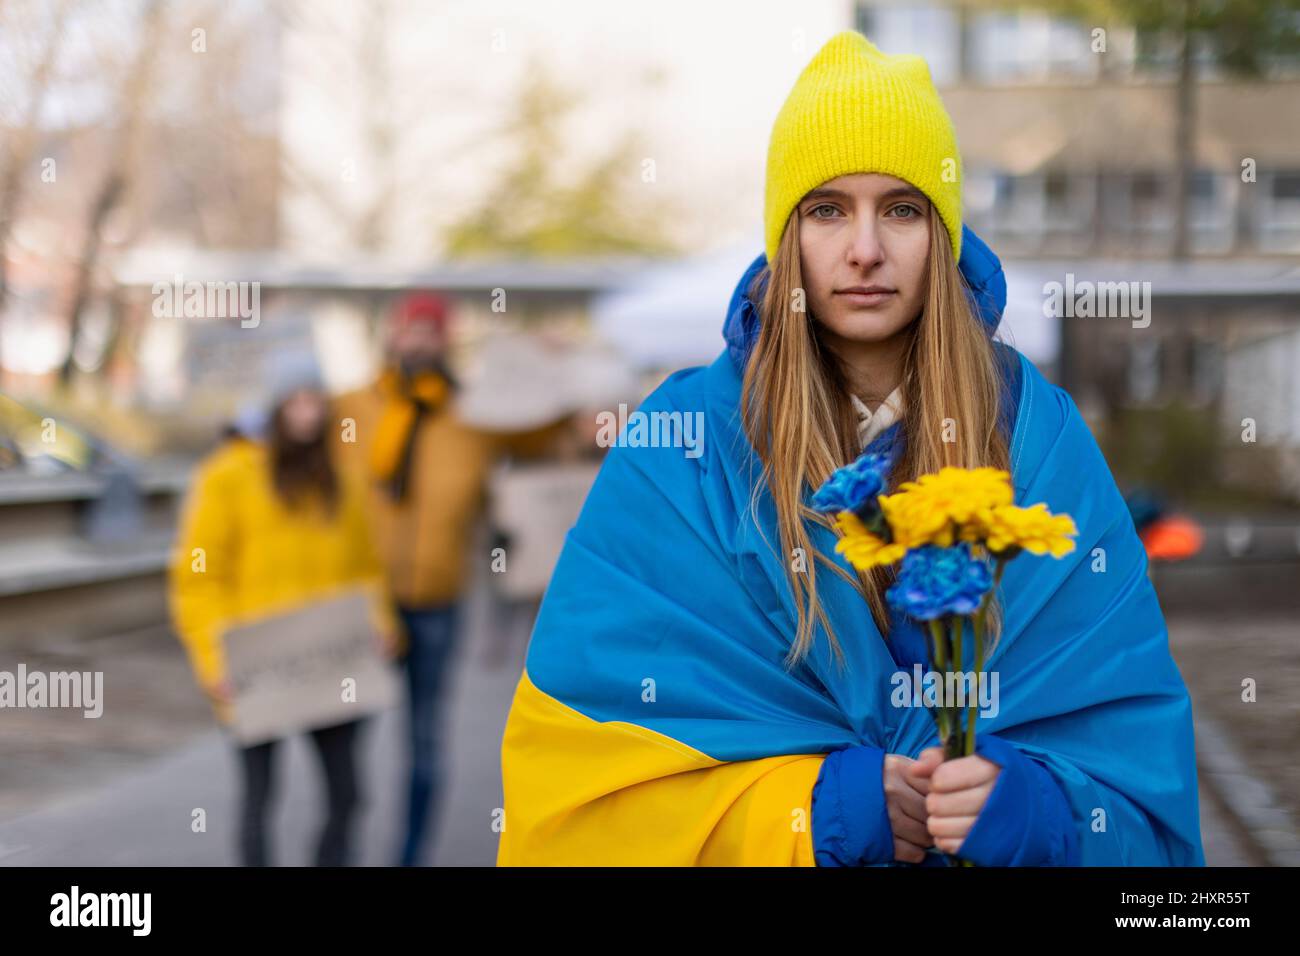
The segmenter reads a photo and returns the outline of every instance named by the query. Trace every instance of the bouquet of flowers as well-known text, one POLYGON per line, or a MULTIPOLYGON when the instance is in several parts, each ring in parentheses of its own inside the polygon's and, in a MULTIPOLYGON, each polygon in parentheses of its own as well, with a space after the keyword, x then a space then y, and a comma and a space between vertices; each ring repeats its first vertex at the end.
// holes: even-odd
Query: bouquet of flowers
MULTIPOLYGON (((943 677, 943 688, 962 687, 963 639, 968 621, 974 642, 974 680, 984 686, 986 619, 991 596, 1001 580, 1006 564, 1023 552, 1060 557, 1072 551, 1077 530, 1070 515, 1052 515, 1043 502, 1027 507, 1016 506, 1009 471, 985 467, 971 469, 948 467, 901 484, 896 494, 884 494, 891 461, 888 455, 869 453, 833 473, 814 495, 811 502, 815 511, 836 515, 834 526, 841 536, 835 550, 859 571, 901 562, 894 584, 885 592, 888 606, 928 627, 930 670, 943 677)), ((964 726, 962 703, 941 692, 932 711, 946 760, 975 753, 976 715, 974 699, 966 705, 964 726)))

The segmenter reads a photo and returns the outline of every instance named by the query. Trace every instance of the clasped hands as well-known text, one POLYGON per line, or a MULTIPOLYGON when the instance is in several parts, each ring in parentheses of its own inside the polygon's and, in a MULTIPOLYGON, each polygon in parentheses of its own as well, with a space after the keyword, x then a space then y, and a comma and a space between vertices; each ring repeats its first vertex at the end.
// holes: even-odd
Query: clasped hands
POLYGON ((924 860, 927 847, 934 846, 947 853, 957 853, 994 788, 1001 767, 978 754, 944 761, 942 747, 924 749, 915 760, 898 754, 885 754, 882 781, 893 838, 895 860, 918 864, 924 860))

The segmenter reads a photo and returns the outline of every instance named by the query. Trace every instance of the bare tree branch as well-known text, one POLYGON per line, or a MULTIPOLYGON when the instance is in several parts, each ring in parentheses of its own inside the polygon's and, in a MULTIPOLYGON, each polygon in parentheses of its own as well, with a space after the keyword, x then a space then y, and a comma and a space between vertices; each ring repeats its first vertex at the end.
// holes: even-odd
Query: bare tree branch
POLYGON ((88 213, 82 248, 75 267, 74 292, 68 313, 69 349, 59 374, 59 384, 65 387, 69 384, 75 368, 73 355, 80 333, 82 314, 91 296, 102 240, 102 226, 130 184, 132 173, 137 169, 136 154, 139 147, 138 134, 146 113, 153 80, 153 70, 159 51, 166 19, 163 0, 147 0, 142 11, 139 44, 122 88, 119 111, 120 123, 113 147, 109 151, 109 168, 88 213))

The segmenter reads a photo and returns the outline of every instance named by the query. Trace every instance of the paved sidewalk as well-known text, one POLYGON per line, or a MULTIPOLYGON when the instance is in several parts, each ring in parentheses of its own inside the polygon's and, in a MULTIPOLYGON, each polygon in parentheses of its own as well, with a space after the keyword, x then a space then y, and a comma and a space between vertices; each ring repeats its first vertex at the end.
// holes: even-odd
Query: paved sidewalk
MULTIPOLYGON (((197 697, 182 654, 171 638, 161 631, 109 641, 97 647, 115 658, 98 662, 83 648, 75 664, 69 654, 48 654, 40 665, 25 657, 30 667, 103 667, 106 684, 133 704, 116 714, 110 706, 100 720, 87 720, 78 712, 10 711, 24 720, 22 752, 0 745, 0 865, 227 865, 235 863, 236 768, 232 748, 197 697), (193 809, 206 810, 207 832, 191 832, 193 809)), ((461 645, 448 715, 449 778, 435 850, 426 864, 494 866, 496 850, 492 811, 501 805, 499 750, 508 705, 522 663, 519 643, 497 666, 488 666, 482 639, 461 645)), ((399 711, 368 720, 362 739, 361 763, 365 805, 356 838, 362 865, 387 865, 393 862, 404 816, 403 722, 399 711)), ((285 865, 308 864, 319 815, 318 769, 308 741, 298 737, 278 754, 280 787, 272 824, 274 860, 285 865)))
MULTIPOLYGON (((102 666, 114 699, 129 703, 95 722, 70 713, 10 711, 5 720, 20 714, 26 744, 15 754, 10 736, 0 763, 0 865, 227 865, 234 862, 235 767, 231 750, 195 693, 181 650, 163 631, 70 648, 48 650, 40 665, 25 657, 30 667, 102 666), (207 812, 207 832, 191 832, 191 812, 198 806, 207 812)), ((496 837, 491 828, 493 810, 501 805, 499 746, 509 701, 522 663, 522 632, 489 647, 494 628, 482 599, 472 604, 457 665, 447 731, 451 734, 450 779, 432 864, 490 866, 495 862, 496 837)), ((387 865, 398 840, 402 815, 401 720, 396 712, 371 720, 363 737, 363 778, 366 782, 366 806, 358 833, 359 863, 387 865)), ((318 816, 317 770, 308 743, 298 738, 281 753, 281 786, 274 821, 276 860, 291 865, 307 863, 318 816)), ((1207 862, 1211 865, 1261 865, 1266 862, 1208 784, 1212 779, 1203 766, 1200 801, 1207 862)), ((1203 672, 1203 635, 1183 621, 1172 624, 1175 652, 1199 708, 1214 704, 1200 680, 1220 680, 1203 672)), ((1217 635, 1219 626, 1206 622, 1201 629, 1217 635)))
POLYGON ((1168 615, 1171 647, 1193 700, 1202 787, 1211 789, 1219 806, 1230 810, 1229 820, 1238 826, 1242 842, 1263 852, 1263 858, 1277 865, 1300 866, 1300 733, 1300 621, 1300 614, 1281 610, 1251 613, 1222 609, 1213 613, 1168 615), (1245 690, 1253 682, 1253 699, 1245 690))

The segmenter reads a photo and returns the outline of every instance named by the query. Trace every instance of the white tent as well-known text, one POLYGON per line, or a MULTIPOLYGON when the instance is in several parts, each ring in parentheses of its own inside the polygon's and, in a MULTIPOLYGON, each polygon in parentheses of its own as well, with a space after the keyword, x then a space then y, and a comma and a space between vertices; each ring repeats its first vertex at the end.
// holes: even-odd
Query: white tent
POLYGON ((1003 265, 1007 280, 1007 301, 999 331, 1001 339, 1010 343, 1037 365, 1045 367, 1054 365, 1059 357, 1060 343, 1060 319, 1043 315, 1044 277, 1040 270, 1027 263, 1003 261, 1003 265))
POLYGON ((463 422, 485 430, 519 430, 539 427, 572 414, 616 407, 620 401, 636 401, 642 398, 635 375, 626 360, 614 350, 600 345, 563 345, 526 333, 499 333, 482 344, 475 366, 465 377, 457 408, 463 422))
POLYGON ((599 337, 619 351, 634 367, 641 370, 685 367, 711 363, 725 346, 722 330, 730 297, 743 272, 762 250, 761 239, 756 238, 711 254, 670 263, 651 269, 615 292, 596 297, 592 304, 593 325, 599 337))
MULTIPOLYGON (((593 300, 593 320, 598 334, 638 369, 673 368, 710 363, 724 346, 722 329, 729 300, 741 275, 762 249, 759 238, 704 256, 675 262, 650 270, 620 289, 593 300)), ((1047 366, 1056 361, 1059 350, 1059 320, 1043 316, 1043 276, 1031 263, 1004 262, 1009 294, 1000 333, 1033 361, 1047 366)))

